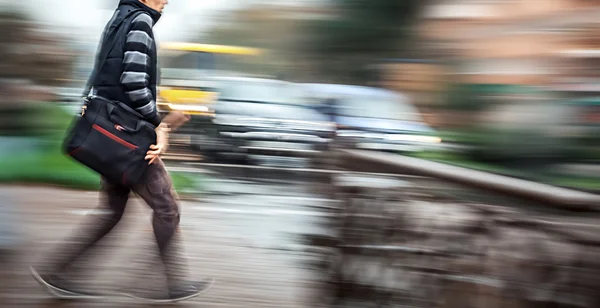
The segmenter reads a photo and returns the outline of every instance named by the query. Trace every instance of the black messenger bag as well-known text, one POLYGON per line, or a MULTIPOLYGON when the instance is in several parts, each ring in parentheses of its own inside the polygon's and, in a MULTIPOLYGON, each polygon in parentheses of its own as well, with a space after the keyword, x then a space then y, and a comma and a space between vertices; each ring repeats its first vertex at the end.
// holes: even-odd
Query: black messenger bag
POLYGON ((113 102, 100 97, 91 97, 86 99, 83 115, 77 118, 64 143, 64 150, 66 154, 100 174, 112 182, 130 186, 138 183, 148 166, 148 161, 144 159, 150 146, 156 142, 155 126, 144 120, 142 116, 121 102, 113 102))
MULTIPOLYGON (((112 182, 130 186, 138 183, 148 166, 148 161, 144 159, 150 146, 156 143, 157 136, 154 125, 145 120, 143 116, 122 102, 111 101, 98 96, 90 96, 85 99, 81 115, 74 120, 63 143, 63 151, 69 156, 103 176, 112 182)), ((94 75, 98 73, 104 64, 112 46, 108 46, 101 53, 94 75)), ((134 15, 138 11, 134 10, 127 15, 124 20, 134 15)), ((118 28, 122 23, 112 29, 118 28)), ((90 80, 94 81, 95 76, 90 80)))

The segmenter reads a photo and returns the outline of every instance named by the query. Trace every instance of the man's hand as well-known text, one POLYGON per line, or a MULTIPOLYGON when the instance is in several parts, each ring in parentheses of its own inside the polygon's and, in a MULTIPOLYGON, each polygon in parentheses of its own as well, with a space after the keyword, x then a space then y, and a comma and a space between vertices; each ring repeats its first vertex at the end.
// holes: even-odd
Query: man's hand
POLYGON ((190 116, 185 115, 180 112, 170 112, 163 120, 161 124, 156 128, 157 138, 157 145, 151 145, 149 150, 145 158, 147 160, 149 160, 149 164, 152 164, 158 157, 166 152, 168 147, 168 136, 171 130, 175 130, 185 123, 190 120, 190 116))
POLYGON ((171 131, 175 131, 181 126, 190 120, 190 116, 186 115, 179 111, 170 111, 168 115, 167 114, 163 120, 164 123, 168 123, 169 124, 169 128, 171 131))
POLYGON ((147 160, 149 160, 149 164, 152 164, 159 156, 167 151, 168 145, 168 137, 169 129, 166 125, 162 124, 156 128, 157 138, 157 145, 151 145, 149 150, 145 158, 147 160))

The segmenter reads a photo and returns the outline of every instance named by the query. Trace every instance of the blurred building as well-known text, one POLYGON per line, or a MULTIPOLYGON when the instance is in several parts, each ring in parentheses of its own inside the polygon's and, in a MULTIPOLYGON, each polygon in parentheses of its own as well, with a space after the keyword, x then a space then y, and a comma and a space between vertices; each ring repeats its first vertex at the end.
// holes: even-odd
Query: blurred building
POLYGON ((423 37, 431 43, 429 47, 437 51, 439 56, 452 63, 452 69, 457 75, 452 78, 468 83, 528 85, 545 85, 562 90, 585 91, 599 91, 600 72, 599 68, 600 46, 600 2, 584 0, 546 0, 542 1, 522 0, 447 0, 439 1, 428 8, 420 28, 423 37))
POLYGON ((383 62, 377 69, 378 77, 374 85, 402 93, 410 97, 411 103, 415 105, 419 110, 424 120, 428 125, 437 126, 439 121, 436 117, 435 113, 431 108, 443 102, 443 98, 445 88, 444 84, 445 68, 439 62, 421 58, 413 59, 391 59, 383 62))

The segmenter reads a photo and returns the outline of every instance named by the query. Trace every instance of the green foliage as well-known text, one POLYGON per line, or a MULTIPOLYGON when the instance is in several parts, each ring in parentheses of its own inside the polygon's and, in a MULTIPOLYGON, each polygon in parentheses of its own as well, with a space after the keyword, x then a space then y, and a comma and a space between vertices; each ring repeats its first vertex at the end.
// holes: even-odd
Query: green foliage
POLYGON ((470 159, 465 155, 461 153, 425 151, 409 154, 409 156, 452 165, 459 167, 476 170, 498 174, 510 174, 516 176, 524 176, 524 174, 501 166, 477 161, 470 159))
POLYGON ((0 108, 0 135, 5 136, 27 136, 36 137, 47 136, 51 134, 63 133, 66 129, 71 118, 65 111, 50 103, 23 103, 9 104, 0 108))
POLYGON ((474 112, 483 110, 484 108, 489 107, 489 102, 469 85, 461 84, 454 84, 449 87, 447 94, 447 103, 446 107, 451 110, 458 111, 474 112))
POLYGON ((314 32, 315 44, 310 46, 314 51, 326 54, 384 54, 396 51, 395 43, 398 36, 402 36, 402 31, 406 31, 425 1, 415 0, 400 1, 392 0, 337 0, 335 2, 340 13, 337 18, 317 21, 310 27, 314 32))
MULTIPOLYGON (((98 190, 100 187, 100 177, 97 173, 75 161, 56 151, 50 151, 46 150, 28 154, 29 155, 16 155, 3 158, 0 162, 0 183, 23 183, 53 185, 75 189, 88 190, 98 190)), ((195 181, 190 176, 186 174, 171 172, 174 187, 180 192, 195 186, 195 181)))
POLYGON ((515 177, 534 181, 576 189, 580 189, 598 191, 600 190, 600 179, 596 177, 581 175, 576 175, 562 174, 551 168, 535 172, 531 172, 525 169, 520 169, 489 163, 474 160, 460 153, 436 152, 421 152, 409 154, 409 156, 452 165, 459 167, 497 174, 511 177, 515 177))
MULTIPOLYGON (((74 117, 60 107, 49 103, 45 103, 23 110, 23 118, 32 118, 34 114, 43 115, 44 121, 35 121, 25 122, 32 126, 30 129, 31 135, 27 136, 35 145, 29 149, 23 150, 19 148, 9 149, 4 156, 0 158, 0 183, 24 183, 54 185, 76 189, 91 190, 99 189, 100 177, 97 173, 63 154, 61 148, 65 133, 74 117)), ((187 175, 178 173, 172 173, 174 186, 179 191, 185 190, 195 185, 194 180, 187 175)))
POLYGON ((95 172, 64 156, 60 152, 50 151, 46 150, 28 154, 5 157, 0 163, 0 182, 32 183, 35 184, 49 184, 78 189, 95 190, 99 188, 100 178, 95 172))
POLYGON ((304 51, 322 64, 314 66, 323 74, 348 81, 365 82, 368 74, 363 73, 367 66, 383 58, 394 58, 411 47, 411 26, 421 10, 428 2, 424 0, 334 0, 335 8, 339 12, 335 18, 312 21, 306 27, 306 41, 302 43, 304 51))

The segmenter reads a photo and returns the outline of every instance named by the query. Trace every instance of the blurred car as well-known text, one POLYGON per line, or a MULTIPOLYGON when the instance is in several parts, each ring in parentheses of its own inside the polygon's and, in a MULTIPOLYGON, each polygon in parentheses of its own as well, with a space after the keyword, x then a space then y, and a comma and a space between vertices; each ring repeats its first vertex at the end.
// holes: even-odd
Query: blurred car
POLYGON ((160 110, 164 112, 173 111, 180 111, 188 115, 210 117, 213 113, 211 105, 215 100, 217 92, 210 78, 217 76, 224 76, 228 73, 234 73, 236 61, 244 60, 247 62, 261 54, 262 50, 258 49, 225 45, 218 45, 170 42, 161 44, 160 49, 161 72, 160 95, 158 103, 160 110))
POLYGON ((413 152, 439 148, 441 140, 433 129, 423 122, 419 113, 406 96, 392 91, 377 88, 347 85, 323 84, 303 84, 310 99, 316 104, 314 108, 319 110, 337 124, 336 145, 349 148, 394 152, 413 152))
POLYGON ((212 79, 216 76, 225 76, 238 73, 234 71, 238 62, 250 62, 264 52, 258 49, 233 46, 171 42, 161 44, 159 56, 161 77, 159 96, 157 102, 160 113, 164 115, 172 111, 178 111, 190 116, 191 120, 174 133, 172 140, 174 144, 189 146, 194 150, 204 154, 206 149, 213 147, 216 141, 213 137, 214 133, 212 122, 214 111, 213 105, 218 94, 216 87, 212 79))
POLYGON ((309 160, 326 149, 335 132, 335 125, 327 120, 326 116, 307 106, 304 100, 305 96, 299 86, 293 83, 278 80, 246 77, 224 77, 217 80, 219 95, 215 108, 215 116, 213 120, 221 144, 212 151, 218 158, 230 158, 258 162, 263 162, 277 158, 303 158, 309 160))

